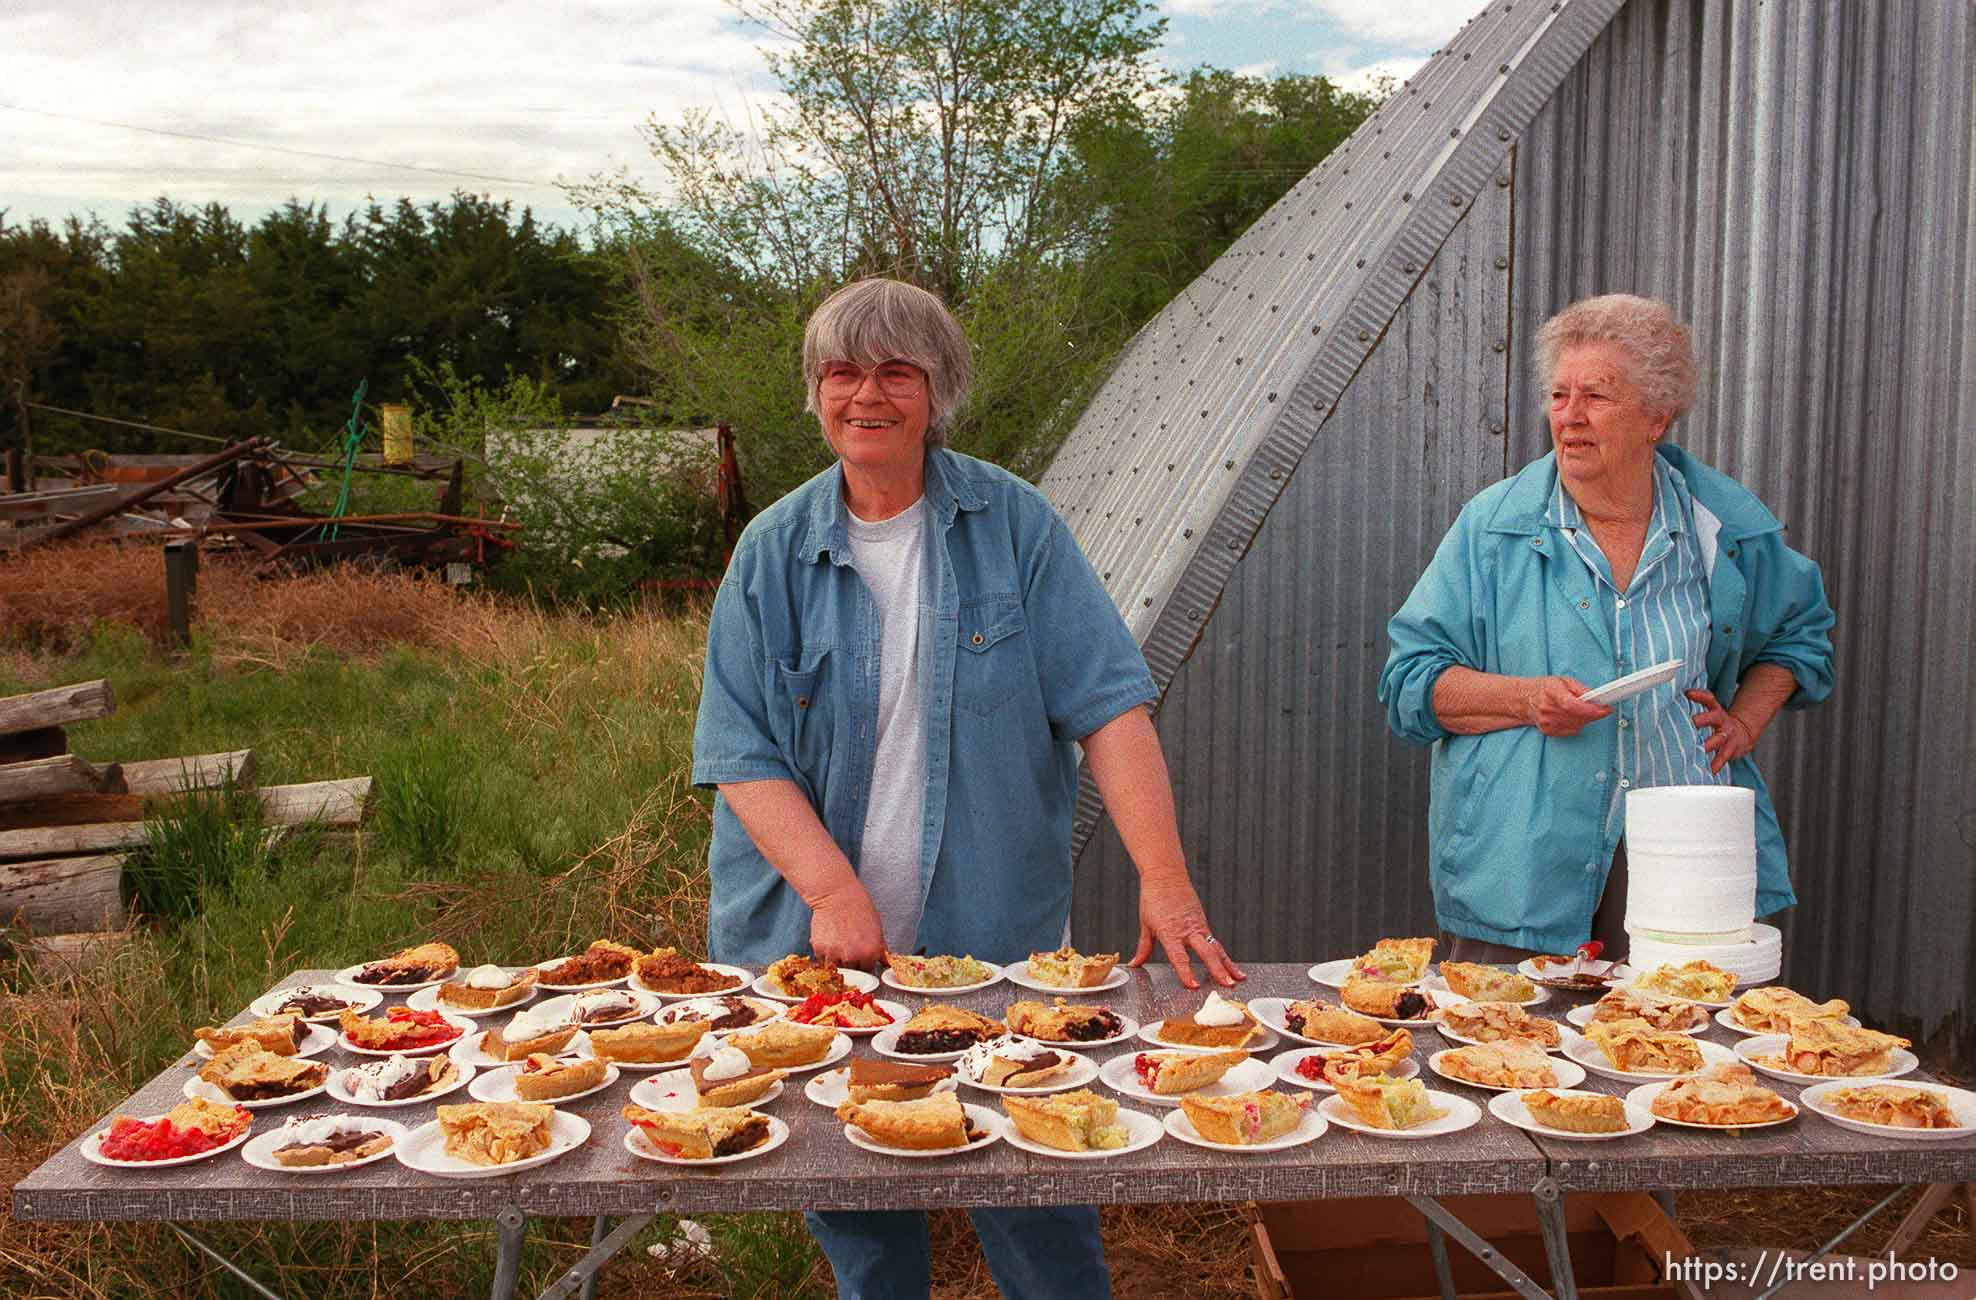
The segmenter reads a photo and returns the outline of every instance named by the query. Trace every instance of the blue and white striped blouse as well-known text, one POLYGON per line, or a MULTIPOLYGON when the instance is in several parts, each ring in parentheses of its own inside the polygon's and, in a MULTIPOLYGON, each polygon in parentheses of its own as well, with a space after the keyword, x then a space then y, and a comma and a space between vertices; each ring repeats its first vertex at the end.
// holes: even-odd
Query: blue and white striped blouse
POLYGON ((1620 735, 1607 815, 1607 836, 1616 838, 1623 828, 1624 792, 1632 787, 1729 784, 1729 772, 1710 773, 1710 755, 1701 747, 1708 734, 1690 721, 1702 708, 1685 698, 1686 690, 1707 688, 1706 663, 1710 632, 1709 578, 1694 530, 1692 502, 1684 479, 1659 456, 1654 457, 1654 510, 1640 561, 1624 593, 1617 588, 1611 568, 1559 477, 1547 521, 1562 530, 1573 550, 1590 569, 1602 614, 1612 628, 1618 676, 1677 658, 1684 662, 1675 679, 1614 705, 1620 735))

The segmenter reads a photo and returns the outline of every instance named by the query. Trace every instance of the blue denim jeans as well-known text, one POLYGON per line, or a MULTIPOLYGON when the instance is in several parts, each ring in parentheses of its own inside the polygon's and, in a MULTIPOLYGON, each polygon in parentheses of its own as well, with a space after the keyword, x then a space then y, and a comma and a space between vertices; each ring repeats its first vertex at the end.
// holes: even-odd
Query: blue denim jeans
MULTIPOLYGON (((1111 1292, 1095 1206, 1032 1208, 981 1208, 969 1212, 995 1283, 1006 1300, 1109 1300, 1111 1292)), ((807 1212, 805 1222, 831 1262, 840 1300, 926 1300, 931 1285, 927 1215, 917 1211, 807 1212)))

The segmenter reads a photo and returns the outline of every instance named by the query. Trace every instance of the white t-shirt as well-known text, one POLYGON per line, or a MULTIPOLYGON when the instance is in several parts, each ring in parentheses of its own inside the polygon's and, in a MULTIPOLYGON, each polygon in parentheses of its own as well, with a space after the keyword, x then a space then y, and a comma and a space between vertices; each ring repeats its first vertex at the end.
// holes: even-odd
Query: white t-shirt
POLYGON ((848 528, 853 565, 875 600, 881 623, 877 736, 872 789, 863 831, 858 874, 880 918, 887 948, 900 952, 912 952, 922 905, 920 862, 926 772, 922 680, 919 655, 925 556, 924 531, 925 502, 923 497, 899 515, 874 523, 849 515, 848 528))

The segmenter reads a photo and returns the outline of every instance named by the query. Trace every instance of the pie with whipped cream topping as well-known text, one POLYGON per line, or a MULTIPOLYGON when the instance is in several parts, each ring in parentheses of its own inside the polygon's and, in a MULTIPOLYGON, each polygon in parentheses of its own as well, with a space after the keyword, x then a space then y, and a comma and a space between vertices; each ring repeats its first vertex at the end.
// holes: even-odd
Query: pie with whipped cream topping
POLYGON ((1240 1048, 1261 1037, 1265 1029, 1244 1002, 1224 998, 1218 991, 1210 991, 1200 1008, 1191 1014, 1166 1017, 1159 1031, 1159 1038, 1164 1042, 1181 1045, 1227 1048, 1240 1048))

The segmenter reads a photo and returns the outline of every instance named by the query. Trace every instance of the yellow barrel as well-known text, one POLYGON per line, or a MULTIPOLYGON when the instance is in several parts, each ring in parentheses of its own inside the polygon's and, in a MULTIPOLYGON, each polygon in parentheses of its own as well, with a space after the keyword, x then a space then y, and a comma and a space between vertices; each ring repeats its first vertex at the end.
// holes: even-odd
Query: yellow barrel
POLYGON ((380 407, 382 418, 383 455, 384 463, 392 465, 410 464, 414 459, 411 408, 406 404, 385 404, 380 407))

